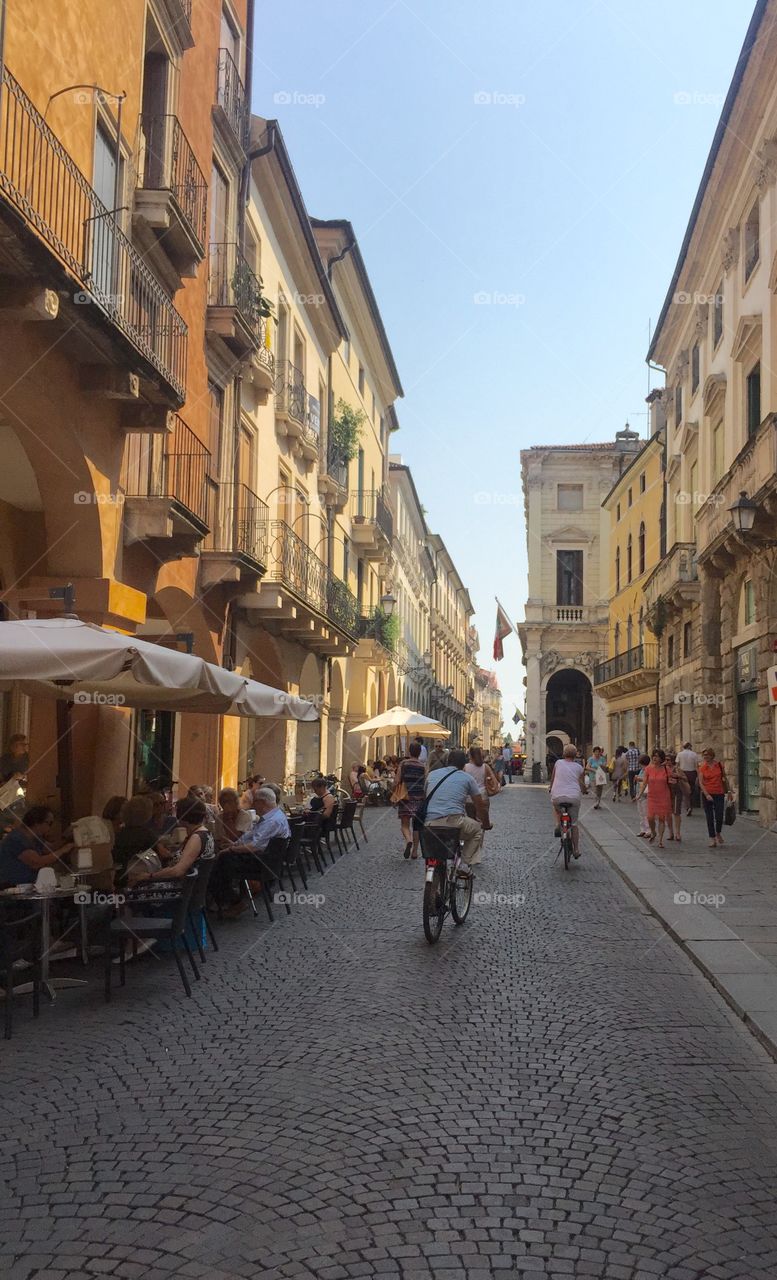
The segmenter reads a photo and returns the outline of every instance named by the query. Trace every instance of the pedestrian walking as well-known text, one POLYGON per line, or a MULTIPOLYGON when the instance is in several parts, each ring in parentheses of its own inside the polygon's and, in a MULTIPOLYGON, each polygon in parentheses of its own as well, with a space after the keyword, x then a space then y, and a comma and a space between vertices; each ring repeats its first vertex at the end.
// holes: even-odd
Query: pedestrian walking
POLYGON ((620 795, 624 781, 627 777, 628 769, 628 761, 625 747, 620 746, 615 750, 615 755, 611 764, 611 780, 613 783, 613 793, 612 798, 613 802, 620 800, 620 795))
POLYGON ((634 741, 630 741, 626 752, 627 760, 627 766, 628 788, 630 798, 634 799, 636 792, 636 783, 637 775, 640 770, 640 753, 634 741))
POLYGON ((423 799, 426 774, 426 768, 420 759, 421 745, 417 741, 409 743, 408 758, 402 759, 395 776, 395 784, 391 799, 396 804, 403 838, 405 842, 404 859, 417 858, 420 832, 413 829, 413 819, 423 799))
POLYGON ((424 745, 422 737, 419 734, 414 741, 419 745, 420 751, 419 759, 421 763, 426 764, 428 754, 426 746, 424 745))
POLYGON ((640 768, 637 776, 635 794, 640 829, 637 835, 641 838, 649 837, 651 833, 647 815, 648 811, 648 789, 645 774, 645 769, 650 763, 650 756, 644 753, 639 756, 640 768), (646 785, 644 789, 641 788, 644 781, 646 785))
POLYGON ((606 769, 606 760, 603 749, 597 746, 593 748, 592 754, 587 761, 587 768, 589 784, 589 788, 594 790, 596 797, 596 802, 592 808, 599 809, 601 805, 602 793, 607 780, 606 769))
POLYGON ((504 763, 504 771, 507 777, 507 780, 511 785, 513 780, 512 775, 512 766, 513 752, 512 747, 509 742, 505 742, 502 749, 502 756, 504 763))
POLYGON ((676 756, 674 752, 667 752, 667 764, 669 772, 669 780, 672 797, 672 829, 668 838, 676 842, 681 842, 681 825, 683 811, 688 803, 690 789, 684 772, 678 769, 676 763, 676 756))
POLYGON ((689 795, 687 803, 687 816, 691 816, 693 811, 693 803, 696 793, 700 756, 694 751, 690 742, 685 742, 677 757, 676 763, 679 770, 684 774, 689 786, 689 795))
POLYGON ((707 822, 710 847, 725 844, 721 834, 724 817, 726 796, 731 794, 725 768, 722 762, 715 759, 715 751, 711 748, 706 748, 702 754, 702 761, 699 767, 698 773, 704 811, 707 822))
POLYGON ((656 837, 656 823, 658 827, 658 848, 664 848, 664 834, 666 826, 672 831, 672 797, 669 781, 669 773, 664 750, 656 749, 652 755, 650 764, 644 767, 644 778, 640 788, 639 797, 635 797, 635 801, 647 792, 647 816, 650 832, 648 839, 651 844, 656 837))

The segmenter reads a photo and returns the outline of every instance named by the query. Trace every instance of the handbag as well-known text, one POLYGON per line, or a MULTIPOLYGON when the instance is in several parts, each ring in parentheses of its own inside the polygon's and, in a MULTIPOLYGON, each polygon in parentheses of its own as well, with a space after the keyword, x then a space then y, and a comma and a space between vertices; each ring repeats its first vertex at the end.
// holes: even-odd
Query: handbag
POLYGON ((607 782, 607 777, 605 771, 602 767, 597 767, 595 774, 594 783, 595 786, 604 786, 607 782))
POLYGON ((489 797, 497 795, 501 792, 501 784, 491 770, 487 768, 485 776, 485 784, 486 792, 489 797))
POLYGON ((727 800, 724 812, 724 825, 731 826, 735 824, 737 813, 735 800, 732 798, 727 800))
POLYGON ((396 785, 390 796, 390 801, 392 805, 396 805, 402 801, 407 799, 409 794, 408 789, 404 781, 400 780, 396 785))

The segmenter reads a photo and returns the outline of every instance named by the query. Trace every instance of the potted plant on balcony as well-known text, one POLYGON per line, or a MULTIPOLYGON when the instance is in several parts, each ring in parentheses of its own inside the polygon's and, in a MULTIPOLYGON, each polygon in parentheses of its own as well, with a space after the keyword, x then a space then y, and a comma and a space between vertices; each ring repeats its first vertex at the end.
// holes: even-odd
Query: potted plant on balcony
POLYGON ((337 402, 335 412, 330 423, 329 436, 329 453, 331 464, 340 463, 346 465, 356 456, 362 428, 366 419, 366 413, 361 409, 355 409, 340 397, 337 402))

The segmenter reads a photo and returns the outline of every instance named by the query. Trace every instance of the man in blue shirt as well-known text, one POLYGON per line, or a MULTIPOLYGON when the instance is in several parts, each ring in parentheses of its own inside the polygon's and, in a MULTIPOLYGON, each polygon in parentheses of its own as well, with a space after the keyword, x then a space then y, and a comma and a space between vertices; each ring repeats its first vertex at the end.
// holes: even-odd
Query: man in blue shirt
MULTIPOLYGON (((261 855, 273 838, 278 837, 288 840, 290 836, 290 829, 285 813, 278 806, 276 795, 272 789, 264 786, 254 792, 254 804, 258 816, 247 833, 241 837, 240 842, 227 847, 219 856, 211 882, 213 895, 220 903, 227 897, 230 886, 247 880, 257 880, 262 876, 261 855)), ((228 914, 239 916, 248 904, 239 901, 228 914)))
POLYGON ((61 858, 75 847, 72 842, 64 845, 52 853, 45 841, 50 838, 55 816, 47 806, 37 805, 28 810, 20 826, 11 830, 0 843, 0 887, 8 887, 34 883, 39 870, 44 867, 54 867, 61 870, 70 870, 61 858))
POLYGON ((458 827, 463 843, 463 859, 469 868, 482 860, 483 831, 491 829, 486 804, 473 777, 463 770, 468 757, 463 750, 455 749, 450 752, 448 758, 448 768, 438 770, 427 776, 426 793, 429 797, 426 816, 426 825, 435 828, 458 827), (466 803, 472 801, 477 818, 466 816, 466 803))

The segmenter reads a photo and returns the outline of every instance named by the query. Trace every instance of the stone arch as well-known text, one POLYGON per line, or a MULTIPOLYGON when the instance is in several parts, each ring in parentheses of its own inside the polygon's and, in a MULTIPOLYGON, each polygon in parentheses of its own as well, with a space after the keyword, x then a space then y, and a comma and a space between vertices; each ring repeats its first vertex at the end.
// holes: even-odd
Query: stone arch
POLYGON ((565 666, 551 674, 543 683, 542 689, 545 707, 545 735, 562 732, 568 735, 570 740, 585 751, 591 745, 593 730, 593 692, 590 679, 585 673, 571 666, 565 666))
MULTIPOLYGON (((321 731, 321 720, 295 722, 296 728, 295 773, 300 775, 320 768, 322 752, 321 731)), ((307 653, 301 667, 298 683, 298 691, 301 696, 313 700, 319 699, 317 704, 321 707, 322 678, 321 661, 314 653, 307 653)))
MULTIPOLYGON (((286 751, 289 722, 283 719, 253 718, 225 719, 222 773, 225 783, 238 781, 256 773, 261 773, 270 780, 282 785, 288 771, 286 767, 286 751)), ((241 674, 284 691, 289 689, 277 640, 262 628, 241 625, 237 631, 236 652, 236 668, 241 674)))

